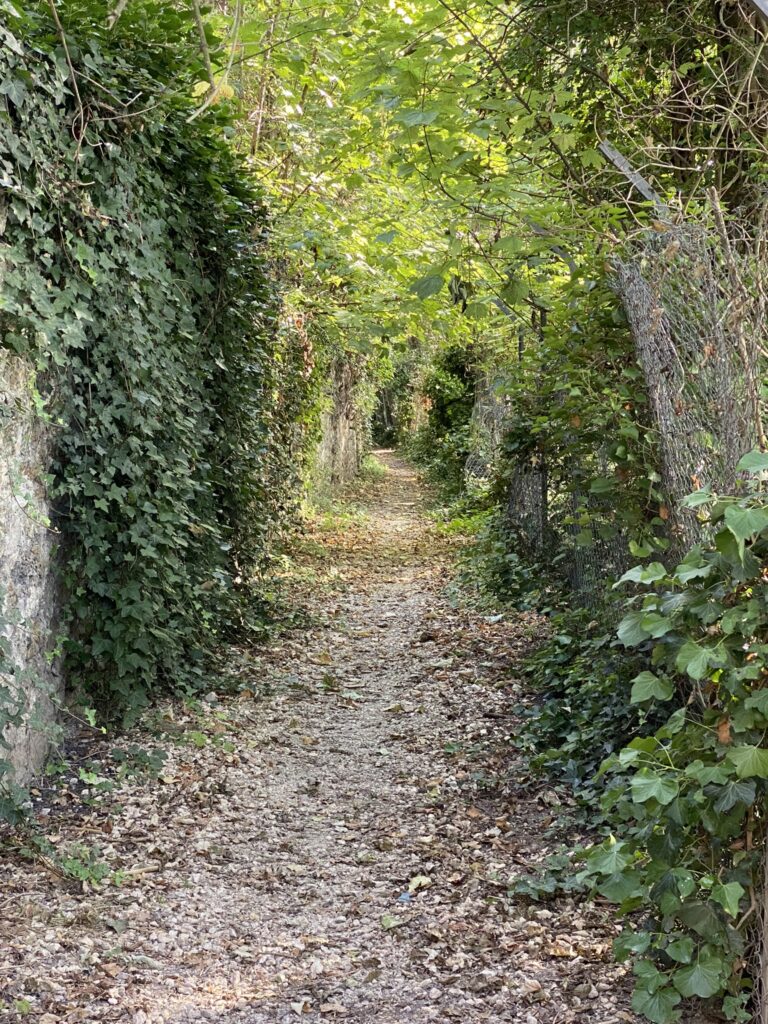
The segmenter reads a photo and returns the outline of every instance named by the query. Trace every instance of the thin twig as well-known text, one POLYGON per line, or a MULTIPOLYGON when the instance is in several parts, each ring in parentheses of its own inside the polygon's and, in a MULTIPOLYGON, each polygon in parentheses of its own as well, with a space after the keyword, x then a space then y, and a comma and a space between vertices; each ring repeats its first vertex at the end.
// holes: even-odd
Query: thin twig
POLYGON ((107 20, 107 28, 111 30, 127 7, 129 0, 118 0, 118 2, 109 16, 107 20))
POLYGON ((73 93, 77 101, 80 124, 80 132, 75 136, 79 143, 84 133, 86 120, 84 107, 79 90, 77 77, 70 53, 65 33, 56 6, 55 0, 49 0, 49 4, 54 22, 61 41, 72 82, 73 93))
POLYGON ((211 91, 215 90, 216 86, 211 58, 199 3, 199 0, 192 0, 193 10, 199 37, 201 51, 209 81, 211 91))
MULTIPOLYGON (((193 122, 209 107, 217 100, 224 85, 227 81, 233 65, 235 52, 238 45, 238 37, 242 15, 242 0, 237 0, 233 25, 231 44, 226 68, 218 84, 214 83, 212 68, 210 64, 210 58, 206 44, 205 53, 211 79, 211 87, 200 107, 187 118, 187 123, 193 122)), ((194 0, 197 13, 199 14, 198 0, 194 0)))

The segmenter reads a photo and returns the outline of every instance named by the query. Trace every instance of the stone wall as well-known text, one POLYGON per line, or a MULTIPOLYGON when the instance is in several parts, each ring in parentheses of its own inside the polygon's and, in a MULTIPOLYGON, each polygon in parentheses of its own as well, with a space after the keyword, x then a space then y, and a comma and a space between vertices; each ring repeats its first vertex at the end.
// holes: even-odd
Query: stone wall
MULTIPOLYGON (((26 361, 0 350, 0 626, 7 640, 13 673, 0 676, 0 687, 7 687, 23 709, 23 723, 6 728, 4 736, 11 749, 0 749, 0 758, 10 760, 16 782, 24 785, 43 764, 56 718, 56 701, 63 696, 63 682, 50 654, 56 641, 58 607, 55 568, 56 535, 47 519, 49 510, 44 487, 50 443, 48 429, 34 410, 34 376, 26 361)), ((0 695, 0 717, 4 706, 0 695)))

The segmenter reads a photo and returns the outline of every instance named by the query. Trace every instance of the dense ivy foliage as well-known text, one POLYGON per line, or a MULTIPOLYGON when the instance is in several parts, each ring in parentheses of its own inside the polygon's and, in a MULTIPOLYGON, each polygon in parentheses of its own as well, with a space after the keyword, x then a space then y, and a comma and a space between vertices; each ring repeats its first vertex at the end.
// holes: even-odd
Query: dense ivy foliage
POLYGON ((635 1007, 655 1021, 670 1020, 681 995, 706 997, 725 992, 728 1017, 745 1020, 752 984, 744 971, 745 935, 757 910, 754 894, 762 890, 762 832, 768 770, 768 752, 764 746, 768 715, 765 577, 768 564, 768 515, 761 478, 768 466, 767 455, 754 452, 743 459, 740 468, 753 475, 750 493, 739 498, 719 497, 701 489, 688 502, 706 516, 715 532, 713 545, 698 545, 671 571, 657 561, 628 571, 623 582, 639 587, 618 630, 619 641, 634 651, 645 652, 648 665, 634 680, 630 700, 642 708, 658 708, 671 701, 674 711, 654 735, 635 739, 602 766, 609 783, 601 800, 612 822, 622 822, 618 838, 612 838, 588 857, 587 871, 599 878, 600 891, 628 911, 642 907, 649 915, 641 933, 627 932, 619 944, 621 954, 640 953, 635 1007))
POLYGON ((455 497, 461 492, 464 481, 464 465, 469 452, 470 419, 475 395, 475 379, 471 347, 464 342, 437 352, 428 369, 421 375, 420 388, 425 414, 422 424, 406 440, 407 450, 426 470, 430 479, 439 487, 444 497, 455 497))
POLYGON ((3 102, 0 148, 5 187, 2 322, 3 344, 36 361, 42 414, 51 422, 55 445, 50 489, 61 539, 68 672, 107 711, 134 714, 158 686, 188 686, 200 679, 206 657, 226 632, 249 624, 253 583, 292 492, 291 446, 280 423, 297 418, 292 388, 300 393, 303 368, 280 356, 273 288, 262 251, 266 213, 226 140, 227 118, 215 109, 190 124, 193 88, 203 71, 191 15, 165 5, 133 3, 112 29, 106 28, 106 5, 71 3, 60 8, 62 27, 55 25, 46 6, 19 16, 6 8, 2 56, 3 102))

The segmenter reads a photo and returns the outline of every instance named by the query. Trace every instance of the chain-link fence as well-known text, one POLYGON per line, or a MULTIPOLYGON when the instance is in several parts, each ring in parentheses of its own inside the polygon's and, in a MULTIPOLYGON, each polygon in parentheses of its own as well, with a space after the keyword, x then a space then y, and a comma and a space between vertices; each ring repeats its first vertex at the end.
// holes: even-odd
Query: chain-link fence
POLYGON ((491 478, 504 431, 504 424, 508 409, 508 402, 503 393, 502 379, 498 373, 487 372, 478 379, 475 388, 475 398, 470 421, 470 451, 464 466, 465 481, 469 484, 475 481, 484 481, 491 478))
POLYGON ((759 381, 761 346, 766 326, 762 269, 752 247, 743 239, 737 244, 730 238, 715 203, 710 224, 659 225, 659 232, 644 233, 614 265, 614 286, 628 318, 649 397, 650 409, 659 444, 663 487, 669 500, 672 548, 680 550, 700 540, 701 526, 692 512, 678 506, 684 495, 706 486, 725 493, 738 487, 736 466, 742 454, 764 441, 760 415, 759 381))

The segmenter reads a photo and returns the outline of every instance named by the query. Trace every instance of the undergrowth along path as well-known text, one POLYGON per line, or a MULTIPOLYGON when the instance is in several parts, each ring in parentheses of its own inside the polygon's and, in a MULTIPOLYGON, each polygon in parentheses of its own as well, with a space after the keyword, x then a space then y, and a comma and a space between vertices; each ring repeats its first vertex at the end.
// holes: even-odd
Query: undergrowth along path
POLYGON ((540 904, 509 898, 507 880, 529 870, 551 848, 554 794, 521 778, 510 748, 520 694, 513 667, 542 628, 535 616, 490 617, 453 608, 446 599, 451 545, 428 523, 415 473, 392 453, 379 453, 388 471, 358 495, 358 511, 319 520, 299 545, 292 590, 305 604, 309 621, 263 649, 235 651, 238 694, 161 707, 120 746, 120 770, 110 743, 83 737, 55 787, 38 794, 37 813, 50 845, 24 854, 13 844, 2 862, 0 1018, 56 1022, 279 1024, 341 1020, 358 1024, 633 1022, 623 970, 611 962, 610 946, 617 929, 605 908, 561 898, 540 904), (156 778, 141 770, 157 741, 170 751, 156 778), (118 873, 96 884, 104 865, 118 873))

